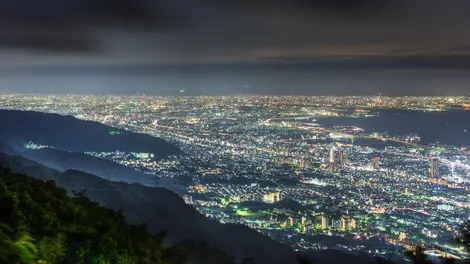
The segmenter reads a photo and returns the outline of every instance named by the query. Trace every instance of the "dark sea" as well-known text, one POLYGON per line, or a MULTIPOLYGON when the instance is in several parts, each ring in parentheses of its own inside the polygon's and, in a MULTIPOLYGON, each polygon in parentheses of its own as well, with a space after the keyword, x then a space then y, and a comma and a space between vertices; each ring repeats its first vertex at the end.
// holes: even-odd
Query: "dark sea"
POLYGON ((343 117, 336 117, 320 118, 316 121, 323 126, 329 128, 340 125, 350 125, 360 127, 366 129, 366 132, 387 132, 391 135, 398 134, 408 134, 412 133, 417 134, 421 137, 421 144, 439 143, 461 147, 462 146, 470 146, 470 111, 456 110, 441 112, 405 111, 387 110, 376 110, 373 112, 378 112, 380 116, 374 117, 355 118, 343 117))

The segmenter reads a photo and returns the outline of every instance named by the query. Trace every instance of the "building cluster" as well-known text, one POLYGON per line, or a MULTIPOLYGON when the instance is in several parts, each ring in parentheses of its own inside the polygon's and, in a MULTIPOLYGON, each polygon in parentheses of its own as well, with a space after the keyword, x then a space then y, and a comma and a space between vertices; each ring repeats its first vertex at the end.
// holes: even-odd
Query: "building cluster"
MULTIPOLYGON (((0 94, 0 108, 30 110, 71 115, 81 119, 97 121, 110 126, 162 138, 179 146, 185 154, 157 161, 153 153, 91 152, 87 154, 114 161, 147 173, 177 180, 185 191, 184 200, 205 215, 225 223, 239 223, 270 234, 275 238, 296 248, 308 249, 325 247, 309 240, 304 236, 349 236, 354 243, 356 236, 367 237, 369 242, 382 237, 398 248, 409 248, 415 245, 444 245, 456 235, 459 225, 470 218, 470 153, 463 148, 441 144, 422 145, 420 135, 376 131, 357 125, 336 124, 337 117, 358 120, 365 118, 380 118, 383 109, 390 111, 429 111, 462 110, 470 108, 470 97, 411 97, 357 96, 347 97, 245 96, 199 97, 24 95, 0 94)), ((29 141, 26 146, 33 149, 54 146, 41 146, 29 141)), ((122 130, 111 129, 109 133, 113 135, 122 130)), ((150 176, 148 185, 152 185, 150 176)))

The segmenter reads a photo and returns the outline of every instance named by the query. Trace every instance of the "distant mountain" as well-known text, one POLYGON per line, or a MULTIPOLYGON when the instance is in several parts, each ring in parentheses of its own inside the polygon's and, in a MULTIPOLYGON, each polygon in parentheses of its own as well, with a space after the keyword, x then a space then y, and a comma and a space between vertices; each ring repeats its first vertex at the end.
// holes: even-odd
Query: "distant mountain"
POLYGON ((11 154, 16 154, 16 150, 15 152, 12 147, 5 143, 1 141, 0 142, 0 152, 3 153, 13 155, 11 154))
POLYGON ((0 153, 0 166, 10 168, 12 172, 17 173, 26 174, 32 177, 43 180, 55 180, 60 178, 61 172, 45 166, 39 163, 30 160, 20 156, 14 155, 8 155, 4 153, 0 153))
POLYGON ((31 141, 36 144, 50 146, 63 150, 78 152, 94 151, 101 152, 113 151, 117 150, 131 152, 143 152, 155 154, 155 158, 163 158, 170 155, 181 154, 180 150, 176 146, 158 138, 152 137, 148 135, 135 133, 110 127, 97 122, 85 121, 77 119, 71 116, 63 116, 54 114, 26 111, 0 110, 0 119, 1 123, 0 132, 0 140, 9 144, 16 150, 24 150, 24 146, 31 141))
MULTIPOLYGON (((63 172, 67 170, 76 170, 86 172, 111 181, 131 183, 138 183, 147 186, 153 186, 153 175, 149 175, 135 170, 135 169, 116 163, 110 160, 100 158, 81 153, 71 152, 48 148, 42 148, 44 149, 32 150, 28 150, 20 154, 22 156, 42 164, 46 166, 57 170, 63 172)), ((160 186, 171 190, 181 195, 184 194, 181 185, 177 184, 176 180, 162 178, 158 180, 160 186)))

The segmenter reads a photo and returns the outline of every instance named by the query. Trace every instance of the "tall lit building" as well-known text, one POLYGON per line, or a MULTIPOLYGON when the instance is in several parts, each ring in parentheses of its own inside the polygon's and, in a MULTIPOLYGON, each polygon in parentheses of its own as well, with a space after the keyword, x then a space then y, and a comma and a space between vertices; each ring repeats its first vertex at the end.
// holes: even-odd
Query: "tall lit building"
POLYGON ((342 166, 348 163, 348 159, 347 152, 341 149, 338 152, 339 162, 341 166, 342 164, 342 166))
POLYGON ((341 219, 341 226, 340 228, 343 232, 356 230, 358 227, 358 223, 356 219, 352 217, 348 216, 342 216, 341 219))
POLYGON ((339 164, 341 164, 342 166, 343 160, 343 151, 342 149, 338 149, 337 151, 338 159, 339 164))
POLYGON ((352 230, 356 230, 357 228, 357 220, 355 218, 351 218, 350 225, 350 229, 352 230))
POLYGON ((345 232, 345 231, 349 230, 351 220, 350 216, 342 216, 341 219, 341 231, 345 232))
POLYGON ((293 217, 289 217, 288 219, 289 223, 288 221, 290 227, 294 226, 294 221, 295 221, 293 217))
POLYGON ((330 148, 329 157, 329 162, 331 163, 335 163, 335 148, 333 147, 330 148))
POLYGON ((337 169, 336 164, 335 156, 336 154, 336 150, 334 146, 331 146, 329 153, 329 172, 332 173, 337 169))
POLYGON ((324 230, 329 228, 328 222, 328 218, 326 216, 322 216, 321 219, 321 223, 323 231, 324 230))
POLYGON ((380 170, 380 157, 376 156, 374 157, 373 157, 371 162, 372 166, 373 169, 376 170, 380 170))
POLYGON ((432 178, 437 178, 438 176, 438 161, 436 157, 432 157, 430 160, 430 166, 429 177, 432 178))

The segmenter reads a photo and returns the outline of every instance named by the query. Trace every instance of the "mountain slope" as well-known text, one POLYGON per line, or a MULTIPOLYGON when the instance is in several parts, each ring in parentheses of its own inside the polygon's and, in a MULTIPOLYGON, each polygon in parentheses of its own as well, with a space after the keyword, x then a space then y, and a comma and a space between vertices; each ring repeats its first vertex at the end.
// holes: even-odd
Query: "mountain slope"
MULTIPOLYGON (((112 161, 80 153, 64 151, 56 149, 46 148, 41 149, 29 150, 21 153, 22 156, 51 168, 58 170, 62 172, 68 170, 76 170, 86 172, 111 181, 131 183, 138 183, 147 186, 152 186, 153 182, 150 175, 135 170, 135 169, 116 163, 112 161)), ((159 180, 159 186, 169 189, 179 194, 184 193, 180 185, 175 184, 176 180, 163 178, 159 180)))
POLYGON ((195 241, 205 241, 211 246, 219 248, 225 252, 239 258, 248 257, 254 257, 259 263, 284 264, 295 263, 294 252, 289 248, 245 226, 231 225, 224 225, 205 217, 186 204, 179 196, 166 189, 145 187, 141 185, 111 182, 90 174, 73 170, 69 170, 62 173, 46 167, 22 157, 0 154, 0 165, 9 167, 15 172, 28 174, 36 178, 47 180, 55 180, 58 186, 70 191, 81 191, 85 190, 84 195, 92 200, 108 208, 122 211, 127 221, 132 224, 146 223, 152 233, 167 231, 167 237, 171 242, 176 243, 189 239, 195 241))
POLYGON ((109 160, 99 158, 85 154, 73 152, 64 151, 56 149, 46 148, 35 150, 28 150, 20 154, 24 157, 60 171, 65 171, 71 169, 86 172, 92 174, 114 181, 135 182, 145 184, 149 184, 149 176, 137 171, 132 168, 121 165, 109 160))
POLYGON ((55 114, 49 114, 37 112, 5 110, 0 110, 0 119, 2 123, 0 130, 0 140, 8 143, 17 150, 23 150, 25 145, 31 141, 36 144, 50 146, 67 151, 82 152, 90 151, 105 152, 113 151, 117 150, 131 152, 141 152, 154 153, 156 158, 163 158, 170 155, 181 154, 180 150, 174 145, 166 142, 166 141, 143 134, 139 134, 117 129, 95 122, 80 120, 70 116, 63 116, 55 114), (110 133, 117 130, 119 133, 110 133))
POLYGON ((0 141, 0 152, 3 153, 12 155, 17 153, 9 146, 10 145, 3 143, 5 142, 0 141))
POLYGON ((101 206, 80 195, 73 197, 68 197, 63 189, 57 188, 53 181, 41 181, 22 174, 15 174, 4 168, 0 168, 0 203, 3 213, 0 217, 0 263, 51 263, 71 263, 133 264, 142 263, 183 264, 185 259, 183 252, 176 246, 163 246, 163 237, 150 234, 144 226, 129 226, 121 214, 101 206))
POLYGON ((57 183, 75 190, 86 190, 85 195, 91 199, 109 208, 117 210, 122 210, 127 220, 131 223, 136 224, 144 222, 148 224, 149 230, 156 233, 163 231, 168 231, 168 238, 174 242, 178 242, 188 239, 196 241, 206 241, 211 245, 219 248, 232 255, 242 257, 254 257, 261 263, 294 263, 293 254, 291 249, 272 240, 268 237, 256 232, 248 227, 236 225, 223 225, 215 221, 208 219, 191 208, 177 195, 166 189, 145 187, 138 184, 113 183, 79 171, 65 171, 57 183))

